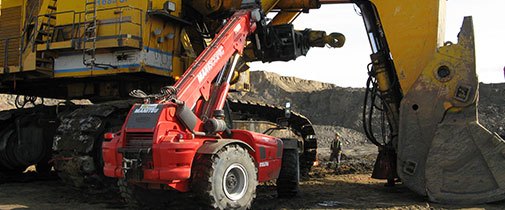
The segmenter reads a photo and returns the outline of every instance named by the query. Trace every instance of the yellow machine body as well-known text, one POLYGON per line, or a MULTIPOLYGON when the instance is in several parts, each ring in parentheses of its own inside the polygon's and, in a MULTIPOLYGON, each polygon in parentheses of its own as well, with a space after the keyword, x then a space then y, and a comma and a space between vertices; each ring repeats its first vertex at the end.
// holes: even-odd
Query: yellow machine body
MULTIPOLYGON (((1 28, 0 33, 3 37, 0 41, 2 59, 0 59, 0 75, 7 81, 13 82, 9 92, 21 92, 30 95, 31 86, 23 90, 23 82, 29 83, 31 79, 45 80, 49 85, 53 79, 78 78, 91 78, 99 76, 111 76, 119 74, 144 73, 160 78, 167 77, 174 79, 182 74, 185 69, 194 59, 182 54, 181 36, 185 36, 182 29, 190 23, 181 19, 182 9, 182 0, 166 1, 101 0, 96 2, 96 8, 89 6, 90 0, 67 1, 45 0, 24 1, 14 0, 3 0, 0 19, 1 28), (85 61, 85 51, 92 48, 95 62, 104 65, 86 66, 85 61), (94 21, 96 25, 96 33, 91 37, 86 37, 86 31, 94 21), (14 90, 15 83, 19 84, 18 90, 14 90)), ((67 87, 68 94, 59 95, 51 94, 41 94, 47 97, 67 98, 84 97, 83 94, 71 94, 82 92, 95 92, 100 90, 82 89, 86 83, 75 82, 67 87)))
POLYGON ((0 59, 1 68, 0 69, 0 73, 4 73, 4 68, 9 66, 14 69, 19 66, 19 50, 18 50, 20 42, 21 26, 23 10, 22 8, 23 2, 19 1, 2 1, 0 17, 0 31, 1 39, 0 46, 2 50, 0 51, 0 55, 2 59, 0 59))
MULTIPOLYGON (((482 203, 505 199, 505 141, 495 133, 491 132, 479 124, 477 111, 479 90, 476 72, 474 37, 472 17, 465 17, 456 43, 445 43, 444 37, 445 29, 445 0, 418 1, 414 0, 396 1, 386 1, 372 0, 377 9, 394 65, 403 96, 399 107, 398 126, 398 138, 396 143, 397 163, 397 172, 404 184, 417 193, 428 196, 432 201, 447 203, 482 203)), ((379 89, 388 92, 394 82, 378 76, 379 89)))
MULTIPOLYGON (((148 58, 138 60, 138 62, 125 62, 125 64, 118 63, 117 68, 101 69, 97 68, 80 71, 59 71, 55 68, 55 77, 66 77, 70 76, 79 77, 86 77, 107 74, 125 73, 143 71, 154 74, 168 76, 181 75, 183 68, 181 65, 181 57, 177 53, 181 32, 181 25, 168 22, 155 17, 150 17, 147 12, 149 10, 160 10, 163 8, 162 1, 153 1, 150 6, 147 1, 136 1, 118 0, 116 1, 98 1, 97 8, 98 33, 97 34, 96 49, 114 50, 114 54, 128 53, 128 50, 140 50, 146 56, 151 56, 166 60, 161 62, 152 61, 148 58), (123 51, 119 48, 128 49, 123 51)), ((56 26, 67 27, 61 36, 68 36, 73 33, 77 36, 81 36, 84 33, 83 28, 84 16, 82 8, 85 8, 85 1, 73 1, 72 4, 62 1, 58 1, 57 6, 61 14, 56 14, 56 26)), ((72 43, 72 40, 61 39, 55 36, 56 40, 49 44, 49 50, 66 50, 82 47, 82 43, 72 43)), ((179 18, 181 11, 181 1, 173 1, 177 5, 175 11, 169 14, 179 18)), ((47 50, 45 44, 39 44, 37 50, 47 50)))
POLYGON ((404 93, 408 93, 412 86, 426 66, 433 60, 437 53, 437 49, 443 45, 445 30, 445 1, 441 0, 430 0, 421 2, 417 1, 407 1, 403 4, 396 1, 380 1, 374 0, 372 1, 377 7, 381 22, 387 37, 390 51, 391 51, 401 86, 404 93))

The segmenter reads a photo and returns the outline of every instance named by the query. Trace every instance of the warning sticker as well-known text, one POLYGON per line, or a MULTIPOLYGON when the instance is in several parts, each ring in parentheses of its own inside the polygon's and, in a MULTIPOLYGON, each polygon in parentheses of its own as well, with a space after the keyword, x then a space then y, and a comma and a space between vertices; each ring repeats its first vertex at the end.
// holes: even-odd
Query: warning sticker
POLYGON ((156 126, 158 122, 159 118, 160 115, 163 109, 164 105, 160 104, 142 104, 140 105, 138 104, 134 107, 133 112, 128 118, 127 124, 126 126, 127 128, 142 129, 148 129, 153 130, 156 126))
POLYGON ((259 165, 259 167, 268 167, 269 166, 269 162, 260 162, 259 165))

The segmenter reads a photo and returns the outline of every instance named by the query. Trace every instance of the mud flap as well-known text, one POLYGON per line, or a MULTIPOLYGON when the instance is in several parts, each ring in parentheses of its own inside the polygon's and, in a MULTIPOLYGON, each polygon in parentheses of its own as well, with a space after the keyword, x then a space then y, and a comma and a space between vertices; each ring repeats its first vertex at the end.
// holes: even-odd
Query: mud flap
POLYGON ((505 140, 487 130, 478 123, 477 107, 478 103, 478 81, 475 69, 475 56, 472 17, 466 17, 458 37, 458 44, 451 44, 439 48, 432 61, 428 65, 402 100, 400 111, 400 129, 397 150, 398 173, 404 185, 419 194, 428 196, 430 201, 446 203, 465 204, 473 204, 491 202, 505 199, 505 140))

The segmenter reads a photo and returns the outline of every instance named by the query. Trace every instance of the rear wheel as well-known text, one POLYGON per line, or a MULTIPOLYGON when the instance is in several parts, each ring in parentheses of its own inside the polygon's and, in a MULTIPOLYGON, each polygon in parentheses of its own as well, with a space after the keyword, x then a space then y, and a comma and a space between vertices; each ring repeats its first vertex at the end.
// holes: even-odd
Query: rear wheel
POLYGON ((51 174, 52 166, 49 162, 49 160, 42 160, 44 161, 40 162, 35 166, 36 168, 37 173, 41 175, 48 176, 51 174))
POLYGON ((277 192, 279 197, 284 198, 288 198, 293 197, 297 195, 299 190, 300 168, 298 152, 296 149, 285 149, 283 152, 281 170, 278 178, 276 183, 277 185, 277 192))
POLYGON ((200 202, 205 205, 211 208, 222 209, 249 209, 256 195, 257 177, 257 170, 255 166, 253 158, 249 154, 247 150, 237 145, 229 145, 221 149, 217 154, 211 155, 198 155, 193 163, 192 176, 192 189, 200 202))
POLYGON ((51 168, 49 161, 51 156, 51 152, 50 148, 55 130, 58 123, 54 111, 54 107, 38 106, 33 108, 10 110, 0 112, 0 179, 5 180, 9 180, 28 181, 29 179, 23 173, 25 169, 32 165, 36 165, 37 171, 39 175, 49 175, 51 168))

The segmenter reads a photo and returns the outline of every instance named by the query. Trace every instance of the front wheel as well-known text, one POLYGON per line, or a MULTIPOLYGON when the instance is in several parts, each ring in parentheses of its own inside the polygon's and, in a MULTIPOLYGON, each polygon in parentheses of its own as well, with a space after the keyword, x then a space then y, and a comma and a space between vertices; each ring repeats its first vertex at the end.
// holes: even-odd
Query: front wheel
POLYGON ((257 177, 257 170, 255 166, 253 158, 249 154, 247 150, 237 145, 228 145, 215 154, 211 155, 198 155, 193 163, 192 176, 192 189, 198 199, 202 204, 214 209, 249 209, 256 195, 257 177))

